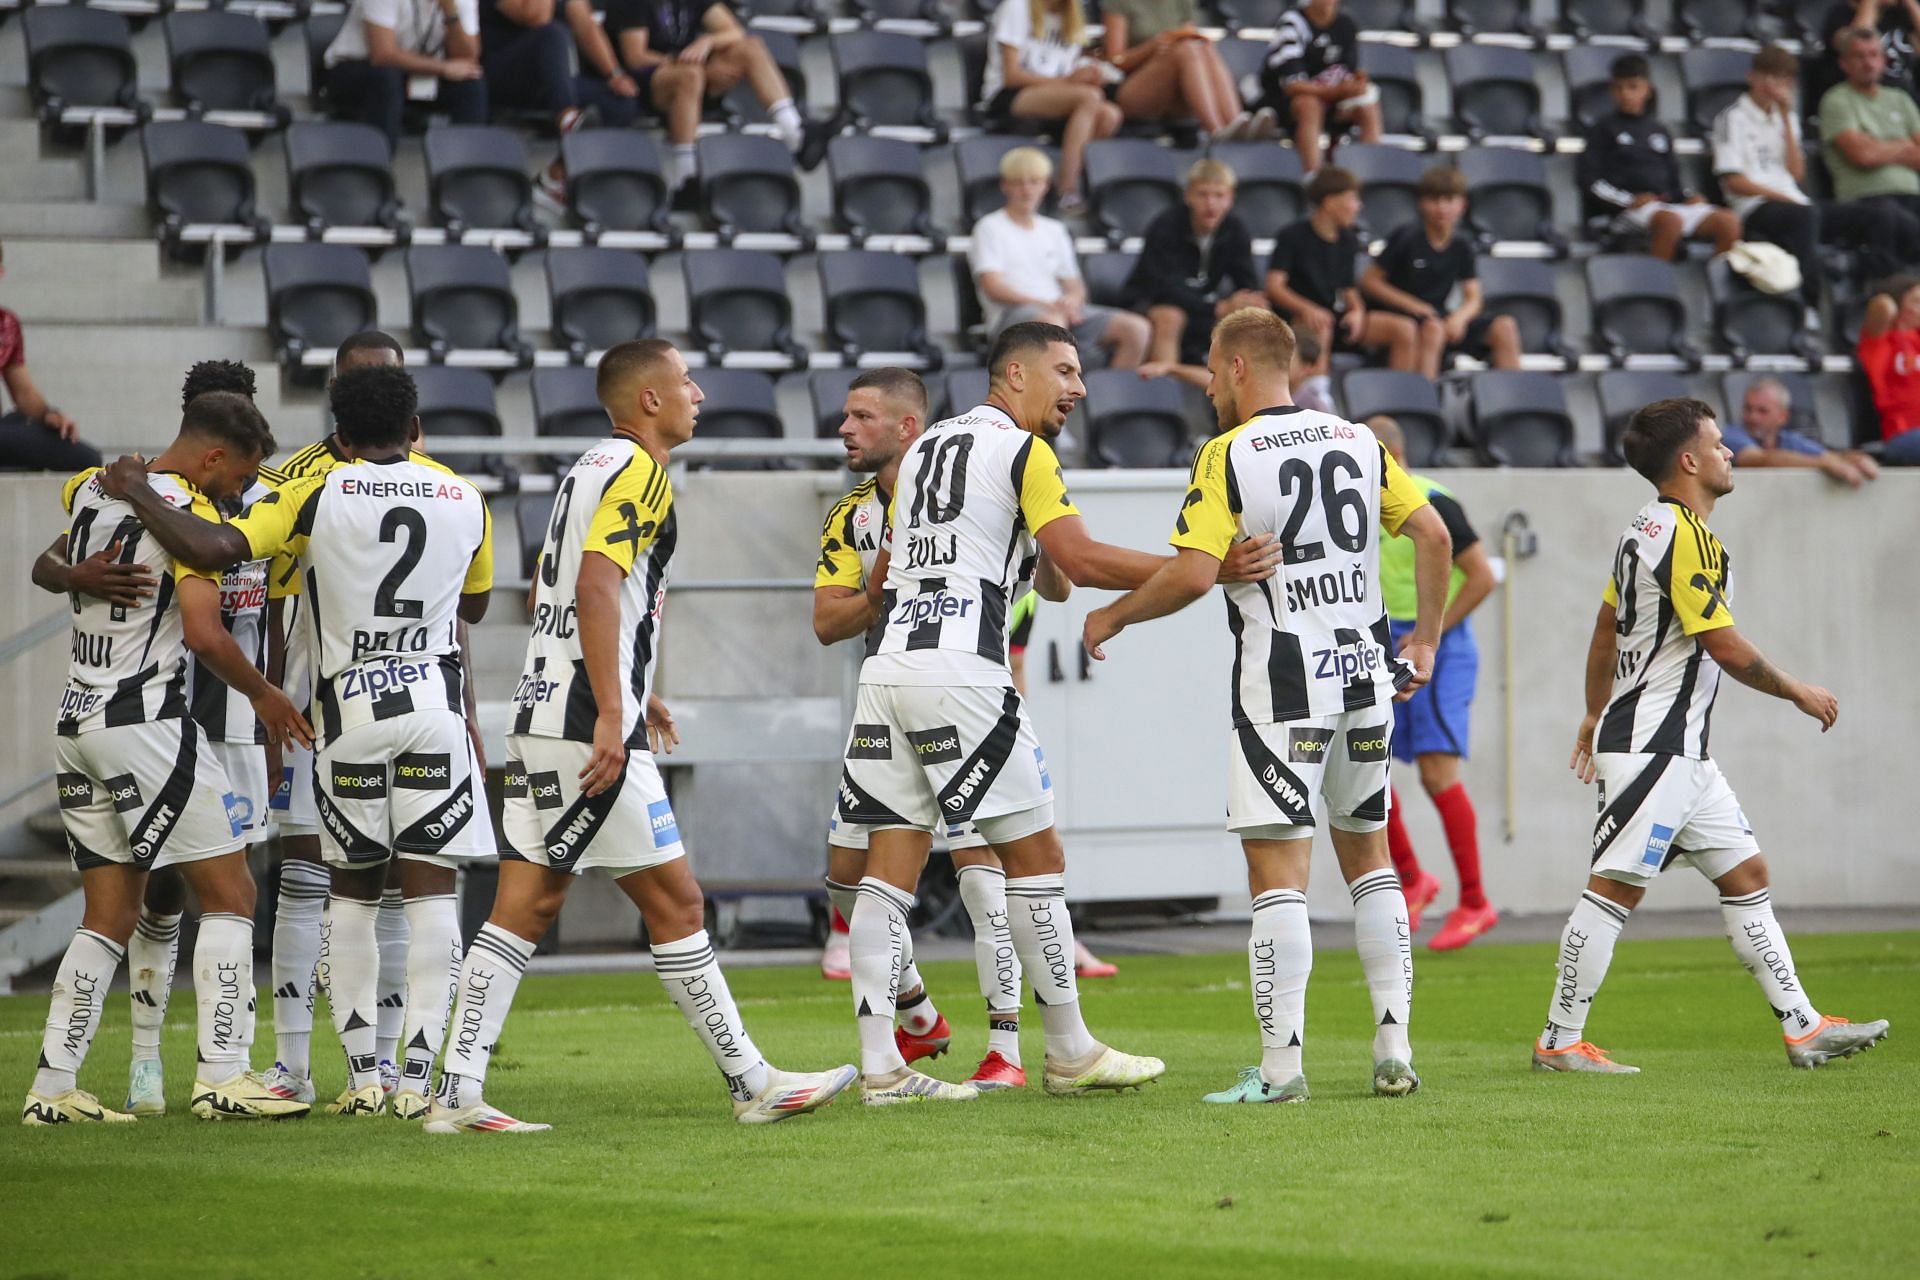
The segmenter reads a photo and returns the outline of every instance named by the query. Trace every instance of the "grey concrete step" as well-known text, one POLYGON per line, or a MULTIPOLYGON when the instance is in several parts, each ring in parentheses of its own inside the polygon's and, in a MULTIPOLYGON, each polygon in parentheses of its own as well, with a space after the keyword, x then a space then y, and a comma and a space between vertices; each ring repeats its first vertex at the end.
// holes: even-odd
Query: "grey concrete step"
POLYGON ((196 324, 203 318, 204 277, 201 271, 166 261, 156 242, 145 238, 116 240, 11 238, 7 246, 8 295, 24 323, 93 322, 196 324))
POLYGON ((115 202, 88 202, 82 199, 22 200, 13 197, 13 189, 10 183, 5 189, 6 200, 0 202, 0 234, 9 239, 35 237, 102 238, 135 238, 152 236, 152 223, 144 207, 138 203, 115 202))
POLYGON ((20 856, 0 857, 0 879, 78 880, 72 861, 68 857, 43 854, 29 854, 20 856))
POLYGON ((87 197, 85 160, 82 154, 65 150, 48 151, 44 148, 42 130, 32 119, 9 118, 0 123, 0 171, 7 174, 6 194, 11 201, 80 201, 87 197))

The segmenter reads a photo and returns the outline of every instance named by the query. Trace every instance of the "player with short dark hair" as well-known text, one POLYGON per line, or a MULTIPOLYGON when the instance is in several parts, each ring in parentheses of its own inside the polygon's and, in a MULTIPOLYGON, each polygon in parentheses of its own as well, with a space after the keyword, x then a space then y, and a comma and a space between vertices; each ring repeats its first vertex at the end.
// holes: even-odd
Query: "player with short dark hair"
POLYGON ((1811 1068, 1870 1047, 1888 1032, 1885 1020, 1856 1025, 1818 1012, 1801 983, 1771 904, 1767 869, 1745 813, 1707 748, 1711 716, 1721 674, 1792 703, 1828 731, 1837 719, 1836 698, 1777 669, 1735 627, 1730 607, 1730 558, 1704 520, 1735 487, 1732 460, 1710 406, 1695 398, 1653 402, 1634 413, 1620 442, 1628 463, 1658 491, 1635 515, 1619 539, 1586 659, 1586 716, 1578 731, 1570 766, 1582 781, 1600 784, 1590 875, 1562 935, 1546 1024, 1531 1053, 1536 1069, 1615 1074, 1636 1072, 1583 1038, 1590 1006, 1604 979, 1625 921, 1655 877, 1680 860, 1714 883, 1729 940, 1782 1026, 1789 1064, 1811 1068))

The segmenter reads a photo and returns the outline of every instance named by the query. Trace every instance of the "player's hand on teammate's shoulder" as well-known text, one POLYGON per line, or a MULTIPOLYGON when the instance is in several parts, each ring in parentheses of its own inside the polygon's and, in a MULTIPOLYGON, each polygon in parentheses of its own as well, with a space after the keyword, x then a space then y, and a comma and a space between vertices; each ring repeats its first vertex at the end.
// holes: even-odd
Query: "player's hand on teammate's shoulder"
POLYGON ((314 735, 311 725, 285 692, 277 686, 268 684, 263 693, 251 700, 254 711, 264 728, 270 742, 284 745, 288 740, 308 748, 313 747, 314 735))
POLYGON ((116 539, 109 546, 71 566, 69 584, 72 591, 123 607, 137 606, 144 598, 153 594, 155 581, 151 570, 143 563, 117 563, 123 544, 122 540, 116 539))
POLYGON ((1112 620, 1110 605, 1090 611, 1085 619, 1083 627, 1083 647, 1089 656, 1096 660, 1104 660, 1105 656, 1101 645, 1118 635, 1124 628, 1112 620))
POLYGON ((646 726, 651 750, 656 754, 670 754, 681 740, 671 712, 658 695, 650 695, 646 711, 646 726))
POLYGON ((1267 531, 1233 543, 1222 563, 1218 581, 1225 583, 1243 583, 1261 581, 1274 576, 1284 551, 1275 534, 1267 531))
POLYGON ((124 498, 132 484, 144 480, 146 472, 146 461, 142 455, 136 453, 122 456, 103 468, 101 483, 103 491, 111 498, 124 498))
POLYGON ((1598 722, 1598 716, 1590 714, 1584 717, 1576 737, 1576 742, 1570 762, 1570 768, 1583 783, 1591 783, 1596 775, 1593 753, 1593 744, 1598 722))
POLYGON ((1828 689, 1800 682, 1792 699, 1795 706, 1803 712, 1821 723, 1823 733, 1832 728, 1837 719, 1838 710, 1836 697, 1828 689))
POLYGON ((603 711, 596 720, 591 751, 587 764, 579 773, 582 794, 588 797, 596 796, 609 788, 624 773, 627 757, 627 750, 620 711, 616 707, 611 714, 603 711))

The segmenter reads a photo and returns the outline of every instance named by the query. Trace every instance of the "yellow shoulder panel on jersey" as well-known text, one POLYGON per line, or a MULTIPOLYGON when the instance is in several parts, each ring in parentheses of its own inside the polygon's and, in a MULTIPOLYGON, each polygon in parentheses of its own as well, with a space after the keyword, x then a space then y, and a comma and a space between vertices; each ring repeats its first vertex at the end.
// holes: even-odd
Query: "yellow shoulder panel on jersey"
POLYGON ((343 464, 343 460, 336 456, 329 447, 326 439, 298 450, 282 467, 277 469, 283 480, 296 480, 327 472, 343 464))
MULTIPOLYGON (((198 488, 176 474, 169 473, 168 477, 183 491, 188 500, 182 509, 199 518, 218 524, 224 521, 222 514, 198 488)), ((184 579, 199 578, 219 582, 223 574, 217 571, 207 571, 189 566, 176 558, 173 562, 173 577, 176 583, 184 579)))
POLYGON ((409 455, 409 461, 441 472, 450 475, 457 474, 453 470, 424 452, 415 448, 409 455))
POLYGON ((290 478, 285 471, 264 462, 258 470, 258 481, 270 488, 278 488, 285 484, 290 478))
POLYGON ((630 573, 639 555, 651 546, 667 518, 673 500, 667 472, 649 455, 636 446, 631 463, 607 486, 595 511, 582 550, 602 553, 621 567, 623 573, 630 573))
POLYGON ((877 478, 870 477, 838 500, 824 521, 821 538, 821 551, 814 582, 815 590, 826 587, 843 587, 858 591, 864 584, 861 564, 849 525, 855 509, 871 498, 877 488, 877 478))
POLYGON ((1603 591, 1603 604, 1618 609, 1619 597, 1617 583, 1610 572, 1603 591))
POLYGON ((64 483, 61 498, 63 510, 71 514, 74 499, 80 488, 94 475, 105 469, 101 467, 89 467, 75 474, 64 483))
POLYGON ((246 537, 253 558, 294 557, 304 551, 312 522, 308 511, 326 484, 327 472, 295 478, 256 501, 230 523, 246 537))
POLYGON ((1380 524, 1391 534, 1398 534, 1406 519, 1420 507, 1430 505, 1428 497, 1389 453, 1384 445, 1380 445, 1381 465, 1381 493, 1380 524))
POLYGON ((1669 598, 1686 636, 1735 625, 1724 594, 1726 579, 1725 553, 1718 539, 1697 515, 1680 503, 1668 503, 1676 515, 1670 564, 1671 576, 1667 586, 1669 598))
POLYGON ((490 508, 482 495, 483 531, 481 543, 469 565, 462 587, 462 594, 478 594, 492 590, 494 576, 493 525, 490 508))
POLYGON ((1050 444, 1036 434, 1025 449, 1025 464, 1019 479, 1019 504, 1029 532, 1036 535, 1048 524, 1062 517, 1079 515, 1066 490, 1061 464, 1050 444))
POLYGON ((1224 560, 1238 532, 1240 514, 1237 489, 1230 477, 1230 447, 1244 428, 1244 424, 1206 442, 1197 454, 1191 471, 1190 484, 1169 543, 1176 547, 1195 549, 1224 560))

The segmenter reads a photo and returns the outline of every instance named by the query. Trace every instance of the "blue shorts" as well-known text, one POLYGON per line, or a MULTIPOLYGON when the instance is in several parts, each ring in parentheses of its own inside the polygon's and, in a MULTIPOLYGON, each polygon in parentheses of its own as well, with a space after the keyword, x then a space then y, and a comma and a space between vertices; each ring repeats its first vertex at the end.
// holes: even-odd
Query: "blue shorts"
MULTIPOLYGON (((1439 753, 1467 758, 1470 739, 1470 709, 1476 688, 1479 656, 1469 619, 1444 634, 1438 647, 1432 680, 1404 703, 1394 703, 1395 721, 1391 747, 1394 758, 1411 763, 1418 755, 1439 753)), ((1391 632, 1396 651, 1401 638, 1413 629, 1413 622, 1391 622, 1391 632)))

